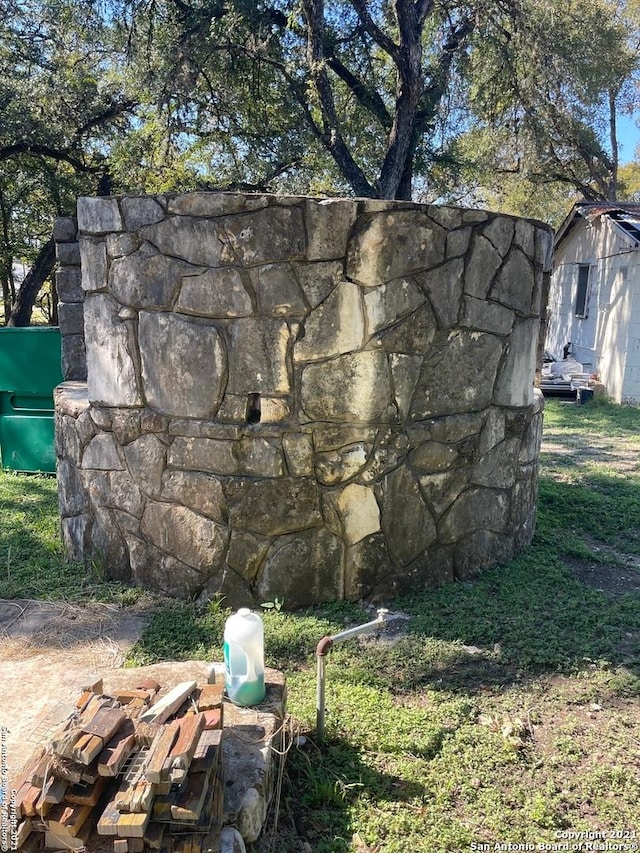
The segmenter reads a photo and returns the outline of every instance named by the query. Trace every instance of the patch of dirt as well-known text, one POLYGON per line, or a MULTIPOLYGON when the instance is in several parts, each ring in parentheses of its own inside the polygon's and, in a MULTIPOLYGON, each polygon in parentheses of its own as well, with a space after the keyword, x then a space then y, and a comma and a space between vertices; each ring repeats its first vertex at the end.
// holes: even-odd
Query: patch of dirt
POLYGON ((563 561, 571 570, 574 576, 583 584, 602 592, 623 593, 636 592, 640 591, 640 571, 630 566, 626 568, 616 563, 602 563, 594 561, 590 561, 571 556, 564 556, 563 561))
POLYGON ((145 622, 144 614, 123 610, 109 605, 97 604, 79 606, 63 603, 22 600, 0 601, 0 725, 8 729, 6 742, 8 770, 10 777, 21 767, 34 750, 43 728, 55 721, 56 714, 70 700, 75 700, 82 685, 93 676, 101 677, 122 667, 127 652, 140 636, 145 622))

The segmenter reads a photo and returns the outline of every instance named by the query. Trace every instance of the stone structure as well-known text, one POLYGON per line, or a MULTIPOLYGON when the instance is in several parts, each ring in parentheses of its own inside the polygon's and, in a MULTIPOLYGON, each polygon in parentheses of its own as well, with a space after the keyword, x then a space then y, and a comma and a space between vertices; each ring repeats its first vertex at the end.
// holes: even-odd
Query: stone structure
MULTIPOLYGON (((78 220, 88 384, 66 383, 56 393, 58 473, 63 536, 69 557, 99 561, 109 575, 180 596, 225 594, 229 603, 265 602, 278 596, 289 608, 338 598, 383 597, 474 575, 482 567, 510 557, 529 543, 534 529, 541 404, 533 386, 543 286, 551 265, 552 233, 539 223, 477 211, 395 202, 202 193, 175 196, 79 199, 78 220)), ((70 241, 57 248, 59 256, 78 258, 70 241)))

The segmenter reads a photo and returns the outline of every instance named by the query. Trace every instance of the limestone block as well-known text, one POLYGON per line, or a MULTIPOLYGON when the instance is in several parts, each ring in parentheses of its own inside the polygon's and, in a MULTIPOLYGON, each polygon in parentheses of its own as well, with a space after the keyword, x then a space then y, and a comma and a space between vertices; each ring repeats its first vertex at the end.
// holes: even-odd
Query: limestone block
POLYGON ((169 212, 184 216, 193 216, 214 217, 242 212, 242 211, 259 209, 267 206, 269 202, 268 197, 259 195, 246 196, 231 192, 193 192, 180 195, 170 199, 168 203, 169 212))
POLYGON ((364 538, 347 548, 345 564, 345 576, 344 597, 351 600, 361 600, 365 598, 375 602, 384 600, 393 587, 393 582, 389 568, 390 563, 384 535, 379 532, 364 538))
POLYGON ((535 263, 540 266, 543 272, 552 272, 553 268, 554 242, 553 230, 549 229, 536 228, 535 233, 535 263))
POLYGON ((261 575, 256 584, 256 593, 261 601, 273 600, 275 595, 286 603, 287 608, 305 607, 313 602, 328 602, 341 598, 343 593, 342 558, 344 545, 338 538, 324 528, 315 528, 301 531, 293 535, 279 537, 272 546, 265 561, 261 575))
POLYGON ((58 494, 58 500, 61 516, 64 517, 80 515, 88 509, 88 497, 83 485, 79 470, 66 459, 58 459, 57 464, 58 494))
POLYGON ((519 407, 532 405, 534 397, 534 384, 539 326, 539 319, 531 319, 517 323, 509 339, 505 358, 496 382, 494 398, 494 402, 499 405, 519 407))
POLYGON ((55 409, 58 414, 66 414, 75 419, 88 410, 89 406, 86 383, 78 381, 67 381, 56 387, 53 392, 55 409))
POLYGON ((258 839, 263 825, 266 818, 267 804, 265 798, 254 788, 249 788, 245 793, 241 806, 237 821, 240 837, 250 843, 258 839))
POLYGON ((219 421, 233 423, 247 423, 248 405, 249 399, 248 395, 242 395, 226 393, 218 411, 217 420, 219 421))
POLYGON ((287 468, 290 474, 295 477, 302 477, 311 475, 314 471, 314 467, 313 444, 311 436, 301 433, 287 433, 282 440, 283 447, 287 468))
POLYGON ((206 577, 195 568, 163 553, 157 548, 145 542, 139 537, 130 533, 125 535, 134 583, 140 587, 159 590, 170 596, 186 599, 191 599, 199 593, 203 586, 206 577))
POLYGON ((264 424, 277 423, 281 423, 287 420, 291 414, 291 410, 289 404, 286 399, 277 397, 261 397, 260 402, 260 422, 264 424))
POLYGON ((87 555, 88 539, 87 532, 89 521, 89 515, 84 514, 61 519, 61 536, 65 554, 68 560, 73 561, 83 561, 87 555))
POLYGON ((392 353, 389 359, 395 399, 399 414, 403 420, 407 418, 410 408, 411 400, 419 379, 422 362, 422 357, 418 355, 411 355, 400 353, 392 353))
POLYGON ((459 464, 459 457, 458 450, 455 444, 447 444, 435 441, 428 441, 419 445, 412 450, 409 455, 409 460, 412 467, 420 473, 429 473, 442 471, 453 467, 459 464))
POLYGON ((109 473, 109 504, 116 509, 120 509, 129 514, 137 518, 141 517, 144 507, 144 498, 138 484, 124 471, 114 471, 109 473))
POLYGON ((307 307, 301 295, 296 277, 290 264, 268 264, 251 270, 251 279, 257 298, 259 312, 266 316, 304 316, 307 311, 307 307))
POLYGON ((284 459, 279 448, 259 436, 247 435, 236 441, 201 438, 177 437, 169 451, 168 462, 170 466, 199 471, 206 471, 220 475, 232 475, 274 477, 284 476, 284 459))
POLYGON ((313 443, 317 452, 338 449, 352 443, 362 442, 371 444, 376 440, 377 430, 375 426, 364 424, 360 425, 334 424, 322 424, 313 426, 313 443))
POLYGON ((502 216, 497 216, 488 222, 482 229, 482 235, 490 241, 502 257, 505 257, 509 251, 514 235, 515 226, 513 220, 502 216))
POLYGON ((463 222, 466 224, 474 224, 483 222, 488 219, 488 215, 485 211, 479 210, 463 210, 463 222))
POLYGON ((446 246, 446 255, 447 259, 457 258, 465 255, 469 247, 472 233, 471 227, 467 226, 447 233, 446 246))
POLYGON ((83 488, 88 495, 91 508, 95 510, 95 507, 106 506, 110 503, 109 478, 109 472, 105 471, 87 470, 82 470, 80 473, 83 488))
POLYGON ((80 411, 77 417, 76 424, 76 428, 82 446, 86 445, 96 433, 94 423, 90 415, 90 411, 87 407, 84 411, 80 411))
POLYGON ((164 218, 165 213, 159 202, 150 197, 136 197, 130 196, 122 199, 121 204, 122 211, 126 227, 128 231, 135 231, 144 226, 152 224, 160 221, 164 218))
POLYGON ((454 207, 430 205, 428 209, 428 216, 448 231, 454 229, 458 228, 462 225, 463 217, 463 212, 461 209, 454 207))
POLYGON ((404 465, 387 475, 382 511, 382 525, 390 554, 393 560, 401 566, 406 566, 423 553, 436 540, 436 525, 422 498, 418 485, 404 465))
POLYGON ((376 334, 368 346, 378 346, 385 351, 393 354, 400 353, 419 355, 423 357, 428 350, 436 335, 437 325, 436 319, 430 306, 426 302, 423 306, 388 330, 383 330, 376 334))
POLYGON ((491 289, 491 298, 515 310, 521 314, 527 315, 531 314, 531 309, 534 286, 533 268, 531 263, 521 251, 514 249, 508 256, 491 289))
POLYGON ((372 449, 371 445, 353 444, 340 449, 317 453, 315 459, 315 470, 318 481, 324 485, 332 485, 346 481, 356 476, 363 468, 367 462, 372 449))
POLYGON ((239 271, 234 268, 220 268, 207 270, 197 275, 190 275, 183 278, 179 296, 176 305, 176 310, 184 313, 210 317, 244 317, 252 315, 252 306, 251 299, 244 286, 239 271))
POLYGON ((317 307, 343 278, 343 265, 339 262, 315 262, 313 263, 297 263, 294 268, 304 297, 312 308, 317 307))
POLYGON ((463 302, 463 312, 460 322, 461 326, 494 333, 503 336, 507 335, 511 332, 515 319, 514 311, 498 303, 478 299, 466 295, 463 302))
POLYGON ((230 532, 223 526, 184 507, 166 503, 160 503, 149 501, 142 516, 141 529, 144 535, 166 553, 177 558, 203 573, 209 573, 222 563, 230 532))
POLYGON ((536 230, 533 224, 522 219, 517 219, 515 226, 515 242, 528 257, 535 260, 535 242, 536 230))
POLYGON ((437 517, 441 516, 445 511, 462 492, 467 487, 469 480, 469 474, 467 470, 461 468, 457 468, 438 473, 420 475, 418 479, 422 493, 431 509, 437 517))
POLYGON ((508 522, 509 508, 509 503, 504 492, 494 491, 488 488, 478 487, 472 487, 463 492, 454 502, 441 519, 438 529, 440 541, 444 543, 454 543, 477 530, 487 530, 499 533, 503 533, 508 522))
POLYGON ((229 377, 227 391, 233 394, 246 395, 250 393, 263 393, 268 395, 287 394, 290 389, 290 384, 286 361, 287 349, 290 333, 286 323, 280 320, 261 318, 236 319, 230 326, 229 377))
POLYGON ((479 434, 483 423, 482 413, 476 412, 464 414, 456 414, 440 417, 408 426, 409 439, 412 445, 428 440, 449 443, 457 442, 479 434))
POLYGON ((342 531, 343 537, 347 545, 353 545, 365 538, 381 530, 380 510, 372 488, 353 483, 338 492, 331 492, 327 494, 327 499, 331 502, 338 517, 342 531))
POLYGON ((415 271, 427 270, 440 264, 444 260, 446 232, 419 209, 382 212, 361 218, 356 225, 348 246, 346 272, 348 278, 363 285, 371 287, 399 278, 415 271))
POLYGON ((95 197, 79 197, 77 203, 77 215, 78 229, 89 234, 99 234, 114 231, 123 231, 123 224, 117 200, 113 198, 95 197))
POLYGON ((54 220, 53 235, 55 243, 74 242, 77 240, 77 223, 75 219, 71 217, 59 217, 54 220))
POLYGON ((365 422, 391 420, 393 416, 390 375, 386 354, 379 351, 368 351, 340 356, 328 362, 307 365, 302 374, 302 403, 305 414, 311 419, 344 421, 356 420, 365 422))
POLYGON ((79 381, 86 380, 87 374, 85 343, 84 334, 80 335, 66 335, 62 337, 61 344, 61 364, 62 374, 65 380, 75 380, 79 381))
POLYGON ((518 451, 520 447, 520 441, 516 438, 510 438, 499 443, 485 454, 474 467, 471 478, 473 483, 498 488, 508 488, 514 484, 516 476, 518 451))
POLYGON ((371 335, 391 325, 411 313, 425 301, 424 294, 411 279, 399 279, 380 286, 365 293, 364 300, 368 334, 371 335))
POLYGON ((305 216, 308 236, 307 259, 312 260, 325 260, 341 258, 345 255, 350 231, 357 215, 357 203, 349 199, 324 199, 320 201, 313 199, 308 199, 305 204, 305 216))
POLYGON ((455 575, 458 580, 465 581, 477 577, 481 570, 498 562, 509 560, 513 555, 513 547, 509 538, 487 530, 478 530, 457 544, 454 555, 455 575))
POLYGON ((478 453, 483 456, 488 452, 505 438, 505 419, 503 410, 498 408, 492 407, 487 414, 482 431, 478 447, 478 453))
POLYGON ((292 260, 304 257, 306 246, 304 226, 301 209, 297 207, 272 206, 252 213, 226 217, 222 222, 223 233, 219 236, 224 245, 223 256, 228 263, 253 264, 292 260))
POLYGON ((174 470, 165 472, 162 476, 162 498, 181 504, 199 513, 222 523, 226 523, 227 517, 227 511, 226 502, 220 481, 216 477, 200 472, 174 470))
POLYGON ((112 259, 116 258, 120 258, 131 254, 140 248, 141 241, 136 233, 125 233, 119 234, 109 234, 106 238, 106 246, 107 256, 112 259))
POLYGON ((312 311, 303 325, 303 331, 296 342, 294 349, 294 360, 298 362, 305 361, 316 361, 356 350, 363 345, 365 330, 360 288, 344 280, 336 288, 319 307, 312 311))
POLYGON ((91 402, 111 406, 140 406, 142 402, 133 357, 135 352, 134 331, 130 321, 122 322, 117 319, 117 305, 109 296, 101 294, 89 294, 84 305, 85 316, 87 373, 88 395, 91 402))
POLYGON ((410 416, 417 420, 433 416, 478 411, 489 405, 492 399, 492 390, 503 350, 502 340, 490 334, 478 332, 461 331, 452 333, 433 345, 432 352, 423 365, 420 379, 411 405, 410 416))
POLYGON ((56 285, 60 301, 71 303, 82 302, 84 298, 84 292, 82 286, 81 272, 80 268, 70 267, 66 267, 56 272, 56 285))
POLYGON ((75 466, 80 466, 82 455, 82 446, 78 432, 76 428, 76 420, 59 412, 55 416, 55 445, 56 455, 70 462, 75 466))
POLYGON ((108 433, 100 433, 93 438, 86 447, 84 451, 82 463, 84 469, 109 470, 122 470, 124 467, 122 463, 114 437, 108 433))
POLYGON ((369 457, 366 467, 357 478, 358 482, 368 485, 379 480, 386 474, 398 467, 405 459, 408 447, 408 440, 406 434, 392 430, 386 430, 381 432, 373 452, 369 457))
POLYGON ((59 303, 58 310, 60 332, 62 336, 77 335, 83 335, 84 331, 84 312, 82 303, 59 303))
MULTIPOLYGON (((117 442, 121 445, 125 445, 137 438, 140 434, 140 411, 133 409, 116 409, 109 412, 103 411, 100 416, 100 422, 104 421, 103 428, 112 430, 117 442)), ((92 414, 96 419, 98 412, 96 409, 92 407, 92 414)))
POLYGON ((453 326, 457 323, 464 282, 464 262, 462 258, 458 258, 449 261, 441 266, 428 272, 416 275, 415 279, 427 292, 437 320, 441 328, 447 328, 453 326))
POLYGON ((320 511, 318 486, 312 479, 282 478, 271 480, 265 480, 254 483, 247 489, 240 502, 230 509, 230 527, 269 536, 299 531, 322 524, 322 517, 320 511))
POLYGON ((237 470, 237 463, 233 452, 234 444, 230 441, 202 438, 195 438, 178 436, 174 441, 168 453, 168 465, 178 468, 221 474, 234 474, 237 470))
POLYGON ((79 245, 76 241, 71 243, 56 243, 55 249, 56 251, 56 261, 62 266, 79 266, 81 261, 79 245))
POLYGON ((82 266, 82 286, 84 291, 91 292, 104 290, 107 285, 107 268, 106 245, 104 239, 99 239, 81 236, 79 241, 82 266))
MULTIPOLYGON (((513 490, 511 512, 511 524, 516 528, 524 526, 526 528, 528 521, 532 514, 535 515, 537 496, 537 479, 532 471, 531 475, 525 479, 517 481, 513 490)), ((533 534, 533 528, 528 533, 533 534)))
POLYGON ((135 252, 112 262, 109 277, 109 285, 111 293, 121 304, 137 308, 168 308, 171 303, 183 276, 198 269, 178 259, 160 254, 146 242, 135 252))
POLYGON ((234 443, 233 450, 237 465, 234 473, 245 476, 272 477, 282 477, 285 473, 284 458, 280 449, 272 443, 260 436, 252 435, 242 436, 238 442, 234 443))
POLYGON ((226 248, 224 228, 220 221, 194 218, 183 216, 171 216, 163 221, 141 228, 140 233, 142 237, 154 246, 161 255, 181 259, 195 265, 213 267, 234 262, 226 248))
POLYGON ((126 445, 124 449, 124 454, 128 469, 134 482, 140 487, 145 494, 158 497, 162 494, 162 474, 165 466, 166 448, 156 435, 149 433, 140 437, 126 445))
POLYGON ((227 557, 227 564, 241 574, 245 579, 251 583, 256 579, 270 544, 270 539, 257 536, 247 531, 237 530, 232 530, 227 557))
POLYGON ((128 582, 131 578, 131 572, 128 549, 117 524, 114 511, 104 507, 98 507, 93 514, 88 548, 89 556, 95 563, 100 570, 104 571, 107 578, 128 582))
POLYGON ((520 464, 534 462, 538 458, 542 436, 542 430, 543 426, 542 413, 537 413, 532 419, 523 439, 519 453, 518 460, 520 464))
POLYGON ((464 277, 464 292, 480 299, 486 299, 495 275, 502 264, 502 257, 498 251, 488 239, 481 235, 476 235, 473 242, 473 246, 464 277))
POLYGON ((139 339, 143 386, 148 405, 165 414, 182 415, 186 413, 193 417, 210 418, 215 415, 223 392, 226 367, 225 351, 219 331, 215 327, 193 323, 175 314, 148 312, 141 312, 139 320, 139 339))

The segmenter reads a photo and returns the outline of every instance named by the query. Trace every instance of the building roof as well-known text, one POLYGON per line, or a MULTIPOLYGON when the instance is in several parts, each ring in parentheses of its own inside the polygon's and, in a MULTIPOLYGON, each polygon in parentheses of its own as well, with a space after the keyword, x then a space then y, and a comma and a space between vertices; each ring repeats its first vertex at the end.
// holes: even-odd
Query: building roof
POLYGON ((586 220, 590 222, 600 217, 605 217, 630 240, 635 247, 640 246, 640 202, 590 202, 582 201, 576 203, 556 233, 556 247, 561 242, 576 223, 581 220, 586 220))

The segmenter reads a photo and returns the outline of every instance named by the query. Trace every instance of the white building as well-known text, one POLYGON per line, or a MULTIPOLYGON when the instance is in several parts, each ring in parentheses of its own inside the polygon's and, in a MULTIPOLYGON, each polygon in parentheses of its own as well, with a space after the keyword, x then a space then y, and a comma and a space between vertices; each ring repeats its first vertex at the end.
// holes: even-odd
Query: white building
POLYGON ((548 328, 545 349, 561 359, 565 346, 570 342, 572 355, 583 364, 585 372, 597 373, 613 401, 640 404, 640 203, 582 202, 576 204, 558 232, 556 239, 554 271, 552 275, 548 311, 548 328))

